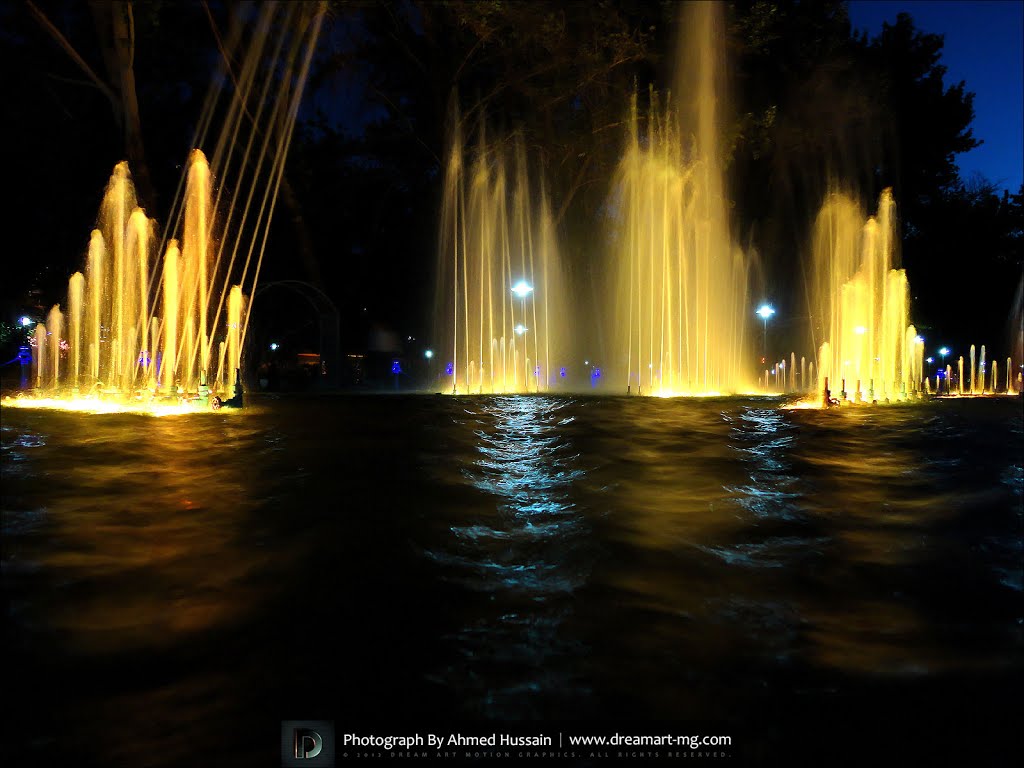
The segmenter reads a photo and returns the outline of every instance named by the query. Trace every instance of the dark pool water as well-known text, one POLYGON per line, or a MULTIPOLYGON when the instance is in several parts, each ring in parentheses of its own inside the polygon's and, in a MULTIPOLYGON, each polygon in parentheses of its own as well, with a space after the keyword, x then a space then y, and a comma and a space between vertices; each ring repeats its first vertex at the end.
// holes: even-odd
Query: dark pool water
POLYGON ((827 412, 779 409, 777 400, 532 397, 459 398, 397 395, 259 399, 245 412, 159 418, 2 410, 5 765, 274 765, 281 719, 318 718, 376 726, 541 720, 713 722, 738 734, 735 753, 752 761, 833 765, 852 754, 877 765, 894 744, 914 757, 968 748, 978 764, 1010 764, 1020 755, 1024 437, 1020 399, 954 401, 827 412))

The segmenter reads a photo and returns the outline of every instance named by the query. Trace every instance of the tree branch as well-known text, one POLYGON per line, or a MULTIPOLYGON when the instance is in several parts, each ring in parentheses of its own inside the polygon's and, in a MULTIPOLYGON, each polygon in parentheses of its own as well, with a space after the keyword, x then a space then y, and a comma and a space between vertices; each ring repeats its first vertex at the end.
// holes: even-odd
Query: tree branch
POLYGON ((109 99, 116 115, 119 111, 120 107, 118 98, 107 84, 99 78, 63 35, 31 0, 26 0, 26 4, 29 10, 39 23, 64 50, 97 87, 109 99))

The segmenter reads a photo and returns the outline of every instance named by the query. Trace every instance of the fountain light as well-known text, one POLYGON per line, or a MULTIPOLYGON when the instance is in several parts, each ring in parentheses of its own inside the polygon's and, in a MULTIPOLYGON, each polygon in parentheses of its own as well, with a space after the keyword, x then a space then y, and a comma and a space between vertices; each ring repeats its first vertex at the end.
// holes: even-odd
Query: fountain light
POLYGON ((934 362, 934 358, 933 357, 929 357, 925 360, 930 364, 932 364, 934 362))
POLYGON ((279 345, 275 342, 274 342, 270 344, 270 350, 275 352, 278 348, 279 350, 279 345))
POLYGON ((866 333, 866 327, 862 325, 859 325, 854 328, 854 332, 858 335, 862 335, 866 333))
POLYGON ((523 299, 533 291, 533 287, 524 280, 521 280, 512 287, 512 292, 518 297, 523 299))
POLYGON ((432 350, 429 349, 425 351, 424 355, 426 359, 430 359, 433 357, 433 353, 434 354, 432 350))
POLYGON ((518 335, 522 335, 528 331, 528 328, 521 324, 520 324, 515 327, 515 331, 518 335))
POLYGON ((922 336, 918 335, 916 335, 914 339, 915 344, 922 344, 926 341, 925 340, 922 336))

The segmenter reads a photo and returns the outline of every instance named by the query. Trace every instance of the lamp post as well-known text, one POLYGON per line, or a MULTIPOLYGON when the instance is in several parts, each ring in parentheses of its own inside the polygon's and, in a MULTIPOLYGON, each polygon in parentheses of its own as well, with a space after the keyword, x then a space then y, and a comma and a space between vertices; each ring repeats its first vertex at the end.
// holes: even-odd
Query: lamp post
MULTIPOLYGON (((510 288, 513 294, 521 299, 522 316, 521 321, 514 329, 515 333, 521 336, 528 330, 524 323, 526 319, 525 305, 526 297, 534 291, 533 287, 524 280, 520 280, 510 288)), ((528 357, 526 353, 527 346, 524 340, 523 349, 524 377, 524 384, 527 392, 529 388, 529 368, 526 362, 528 357)))
POLYGON ((775 314, 774 308, 768 304, 762 304, 756 311, 757 315, 762 318, 764 327, 763 336, 763 357, 767 360, 767 346, 766 342, 767 338, 767 322, 770 317, 775 314))

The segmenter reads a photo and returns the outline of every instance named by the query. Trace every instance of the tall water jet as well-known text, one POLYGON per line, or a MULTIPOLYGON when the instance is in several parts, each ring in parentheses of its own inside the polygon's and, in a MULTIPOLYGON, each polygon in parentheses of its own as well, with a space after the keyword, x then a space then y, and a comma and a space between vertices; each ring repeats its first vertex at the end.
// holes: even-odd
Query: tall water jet
POLYGON ((33 357, 34 374, 33 379, 37 388, 42 388, 46 367, 46 353, 47 331, 46 326, 41 323, 37 323, 33 338, 35 350, 33 357))
POLYGON ((188 299, 184 306, 182 329, 184 335, 183 380, 187 389, 198 383, 198 371, 208 371, 210 361, 209 354, 210 342, 208 331, 208 286, 212 264, 210 241, 212 194, 209 168, 205 155, 196 148, 190 156, 186 190, 182 259, 183 270, 181 288, 188 299))
POLYGON ((85 286, 85 276, 80 272, 75 272, 69 280, 68 303, 69 307, 68 330, 68 338, 70 359, 69 364, 69 382, 73 389, 78 389, 81 372, 81 354, 83 347, 84 330, 83 326, 84 314, 85 286))
POLYGON ((62 349, 63 315, 58 305, 52 308, 48 315, 46 327, 47 334, 46 341, 46 351, 49 357, 47 375, 50 384, 55 388, 59 385, 60 357, 62 349))
POLYGON ((975 394, 976 355, 976 346, 972 344, 969 351, 970 363, 970 369, 969 392, 971 395, 975 394))
POLYGON ((87 269, 88 313, 86 333, 84 340, 89 357, 89 388, 95 387, 100 380, 100 359, 103 323, 105 269, 105 243, 101 232, 97 229, 91 232, 88 254, 87 269))
POLYGON ((895 207, 891 191, 887 189, 881 195, 876 216, 868 217, 851 197, 841 192, 831 193, 816 218, 812 241, 812 275, 809 295, 812 342, 829 341, 818 355, 818 391, 823 390, 823 377, 845 378, 852 382, 861 381, 859 395, 869 400, 897 397, 907 391, 920 389, 923 365, 916 364, 919 343, 915 330, 909 322, 909 288, 905 271, 899 268, 895 207))
POLYGON ((173 391, 176 383, 179 311, 179 269, 180 253, 177 241, 172 239, 168 243, 163 265, 163 301, 164 315, 161 334, 162 340, 162 350, 160 364, 160 373, 163 390, 168 392, 173 391))
POLYGON ((240 286, 236 285, 230 289, 228 300, 228 329, 226 345, 226 351, 228 364, 226 370, 222 359, 221 366, 224 386, 228 387, 232 384, 231 377, 234 371, 240 367, 241 348, 240 343, 240 332, 244 307, 244 298, 240 286))
POLYGON ((518 135, 513 141, 489 144, 482 130, 472 150, 464 145, 458 113, 453 111, 451 142, 446 166, 438 257, 437 332, 449 364, 439 385, 443 391, 457 393, 533 392, 549 390, 555 383, 562 348, 560 332, 568 327, 567 297, 563 294, 558 244, 551 213, 540 183, 531 179, 525 149, 518 135))
POLYGON ((755 371, 746 360, 746 329, 748 321, 747 259, 731 238, 720 158, 722 150, 719 134, 723 39, 721 9, 716 3, 687 4, 681 24, 683 34, 675 91, 683 97, 669 97, 663 106, 652 91, 648 111, 642 120, 635 95, 631 101, 627 143, 616 173, 609 203, 613 231, 608 305, 615 307, 606 336, 614 341, 610 368, 617 386, 628 392, 657 395, 731 393, 754 387, 755 371))

